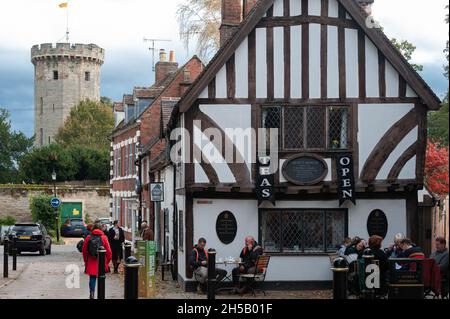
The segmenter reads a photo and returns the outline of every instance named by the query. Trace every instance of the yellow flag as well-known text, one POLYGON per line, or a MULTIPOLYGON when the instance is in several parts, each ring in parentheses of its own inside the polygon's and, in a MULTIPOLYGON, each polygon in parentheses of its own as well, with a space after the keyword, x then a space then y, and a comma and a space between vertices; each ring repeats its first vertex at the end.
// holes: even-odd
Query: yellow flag
POLYGON ((59 4, 59 8, 67 8, 68 6, 68 2, 64 2, 64 3, 59 4))

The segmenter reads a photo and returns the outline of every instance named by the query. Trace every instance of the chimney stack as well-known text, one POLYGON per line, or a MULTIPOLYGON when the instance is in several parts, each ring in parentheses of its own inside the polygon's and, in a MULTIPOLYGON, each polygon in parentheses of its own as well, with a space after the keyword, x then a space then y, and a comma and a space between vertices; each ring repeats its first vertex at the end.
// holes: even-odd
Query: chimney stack
POLYGON ((245 19, 248 15, 249 13, 256 4, 258 0, 243 0, 243 19, 245 19))
POLYGON ((222 0, 222 6, 221 13, 222 17, 220 29, 220 43, 221 47, 233 34, 238 27, 242 19, 242 9, 241 0, 222 0))
POLYGON ((358 3, 361 7, 366 13, 369 17, 372 13, 372 5, 374 2, 374 0, 357 0, 358 3))
POLYGON ((178 68, 178 64, 175 60, 173 51, 170 51, 169 56, 169 61, 167 61, 167 57, 166 53, 164 49, 161 49, 159 54, 160 58, 160 60, 156 63, 155 68, 155 85, 160 85, 163 80, 171 73, 177 72, 178 68))

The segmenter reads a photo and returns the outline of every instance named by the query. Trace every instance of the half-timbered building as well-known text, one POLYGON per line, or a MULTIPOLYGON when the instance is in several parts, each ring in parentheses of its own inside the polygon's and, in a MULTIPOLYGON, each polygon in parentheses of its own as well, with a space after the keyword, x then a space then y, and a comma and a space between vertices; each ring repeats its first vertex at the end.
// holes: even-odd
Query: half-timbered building
POLYGON ((178 244, 178 276, 186 289, 192 287, 193 280, 188 261, 193 244, 201 237, 206 237, 209 247, 215 247, 218 257, 239 256, 245 235, 253 235, 271 257, 266 281, 280 285, 302 282, 328 283, 331 279, 328 253, 334 252, 345 236, 358 236, 365 238, 374 233, 383 234, 387 245, 395 233, 402 232, 415 240, 421 230, 417 218, 417 191, 422 188, 428 111, 439 109, 440 100, 389 41, 360 4, 373 1, 341 0, 272 0, 246 1, 222 0, 221 48, 176 106, 169 123, 169 129, 182 128, 181 139, 171 141, 173 145, 181 144, 181 161, 176 166, 176 190, 175 197, 178 244), (260 152, 266 144, 277 147, 276 152, 260 152), (223 220, 223 216, 236 220, 236 226, 223 220), (270 130, 279 132, 273 138, 270 130), (231 148, 231 156, 224 153, 231 148))

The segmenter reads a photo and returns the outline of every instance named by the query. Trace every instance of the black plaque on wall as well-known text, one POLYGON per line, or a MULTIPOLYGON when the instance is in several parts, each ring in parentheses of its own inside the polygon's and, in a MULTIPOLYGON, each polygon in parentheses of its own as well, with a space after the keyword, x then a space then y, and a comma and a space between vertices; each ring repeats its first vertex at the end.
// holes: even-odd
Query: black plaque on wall
POLYGON ((378 209, 372 211, 369 215, 367 222, 367 228, 369 236, 372 236, 377 235, 383 238, 385 238, 388 231, 388 221, 386 216, 384 212, 378 209))
POLYGON ((290 158, 284 162, 282 169, 283 176, 290 182, 297 185, 311 185, 316 184, 322 181, 326 176, 328 172, 328 168, 326 162, 321 158, 317 156, 309 154, 301 154, 290 158))
POLYGON ((237 232, 237 222, 235 216, 229 211, 225 211, 220 213, 217 219, 216 224, 216 232, 219 239, 222 243, 226 244, 230 244, 235 239, 237 232))

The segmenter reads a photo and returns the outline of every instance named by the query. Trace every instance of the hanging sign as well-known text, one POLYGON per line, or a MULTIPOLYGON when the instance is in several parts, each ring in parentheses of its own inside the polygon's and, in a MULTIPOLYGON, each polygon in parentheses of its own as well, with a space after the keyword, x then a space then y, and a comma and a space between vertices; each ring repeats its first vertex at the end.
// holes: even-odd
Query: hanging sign
POLYGON ((150 198, 152 202, 163 202, 164 200, 164 184, 162 183, 151 183, 150 186, 150 198))
POLYGON ((356 205, 355 194, 355 186, 353 164, 353 159, 351 154, 342 154, 337 157, 337 178, 338 184, 339 206, 341 206, 345 201, 349 200, 356 205))
POLYGON ((256 189, 258 201, 258 206, 264 201, 270 201, 275 206, 275 198, 274 179, 274 175, 270 173, 270 157, 259 157, 258 162, 258 172, 256 189))

